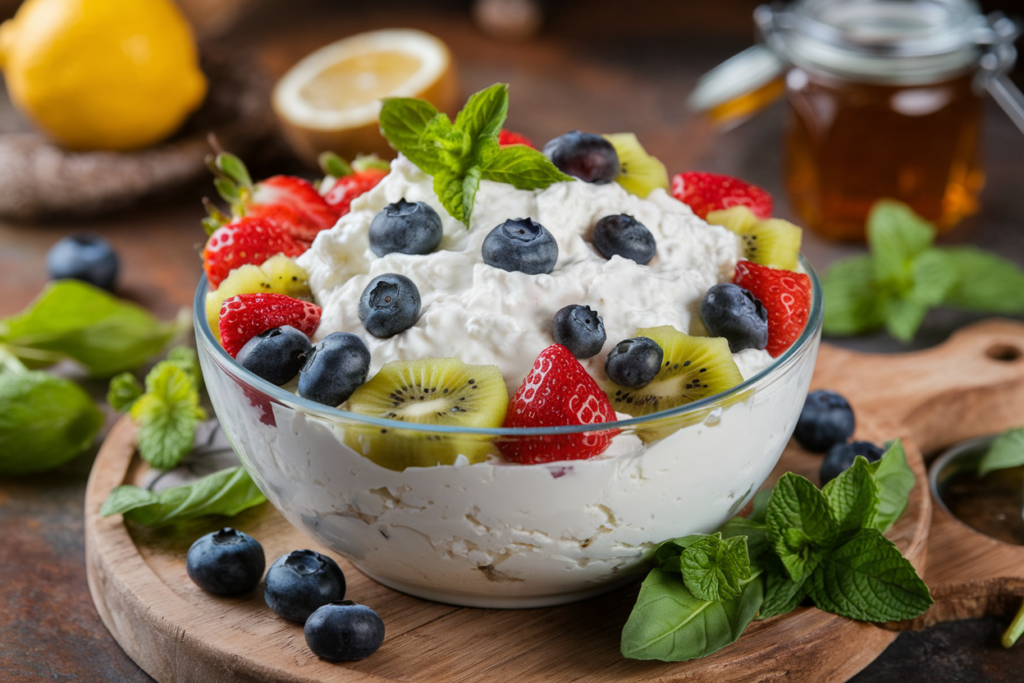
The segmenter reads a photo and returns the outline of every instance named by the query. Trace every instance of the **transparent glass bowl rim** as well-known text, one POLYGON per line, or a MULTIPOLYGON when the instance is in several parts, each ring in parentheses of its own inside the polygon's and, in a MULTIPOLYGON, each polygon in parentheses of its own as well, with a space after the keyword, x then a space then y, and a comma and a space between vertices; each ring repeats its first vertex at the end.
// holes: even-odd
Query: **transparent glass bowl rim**
POLYGON ((257 376, 243 367, 227 353, 213 334, 207 322, 205 302, 208 284, 205 274, 200 278, 193 301, 193 317, 198 343, 220 364, 251 387, 281 404, 331 422, 354 422, 398 430, 464 436, 552 436, 641 427, 657 421, 698 413, 747 391, 758 389, 760 384, 771 384, 788 370, 813 342, 823 318, 823 299, 820 281, 811 266, 801 253, 799 258, 803 271, 810 278, 812 291, 811 309, 805 328, 792 346, 756 375, 725 392, 697 401, 647 415, 611 422, 583 425, 567 425, 527 428, 481 428, 417 424, 363 415, 320 404, 292 393, 257 376))

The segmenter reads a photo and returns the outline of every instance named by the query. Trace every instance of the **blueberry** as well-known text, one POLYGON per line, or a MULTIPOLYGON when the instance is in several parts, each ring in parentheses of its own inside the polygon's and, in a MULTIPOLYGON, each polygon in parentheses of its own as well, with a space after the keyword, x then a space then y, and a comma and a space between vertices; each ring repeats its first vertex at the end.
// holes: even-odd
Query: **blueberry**
POLYGON ((361 660, 373 654, 383 643, 385 632, 384 623, 377 613, 368 607, 346 600, 332 602, 317 609, 307 620, 304 627, 304 633, 307 645, 315 655, 332 662, 361 660))
POLYGON ((621 341, 611 350, 606 358, 605 368, 608 376, 615 383, 625 387, 638 388, 650 383, 658 373, 663 359, 663 351, 659 345, 651 339, 644 337, 638 337, 621 341))
POLYGON ((603 217, 595 226, 592 240, 595 247, 602 256, 609 259, 616 255, 632 260, 641 265, 647 264, 656 254, 656 242, 648 228, 631 216, 624 214, 603 217))
POLYGON ((508 220, 493 229, 484 239, 481 250, 484 262, 491 266, 512 272, 518 271, 528 274, 546 274, 552 271, 558 259, 558 245, 551 233, 540 224, 528 218, 508 220))
POLYGON ((768 341, 768 314, 761 301, 755 298, 750 291, 731 283, 714 285, 705 293, 700 306, 701 317, 711 336, 724 338, 728 341, 731 352, 735 353, 747 349, 764 349, 768 341))
POLYGON ((337 332, 329 335, 313 347, 299 375, 298 392, 300 396, 329 406, 336 406, 344 402, 366 380, 371 359, 369 350, 361 338, 349 333, 337 332))
POLYGON ((852 435, 855 428, 855 417, 851 407, 845 398, 834 392, 826 390, 818 390, 808 394, 793 435, 803 448, 811 452, 824 453, 837 443, 845 443, 852 435))
POLYGON ((313 346, 305 334, 291 326, 281 326, 264 331, 251 338, 236 355, 236 360, 245 368, 260 377, 278 386, 285 384, 295 377, 303 366, 313 346))
POLYGON ((424 202, 411 203, 402 198, 397 202, 388 205, 375 216, 369 227, 369 241, 371 249, 377 256, 382 257, 392 252, 417 255, 429 254, 437 248, 443 236, 441 219, 435 210, 424 202))
POLYGON ((359 300, 358 315, 366 330, 378 338, 389 338, 411 327, 419 317, 421 301, 418 289, 413 281, 401 274, 385 274, 372 279, 364 290, 359 300))
POLYGON ((575 130, 551 140, 544 146, 543 152, 555 166, 565 173, 590 183, 604 184, 614 181, 620 173, 620 164, 617 152, 610 142, 601 136, 575 130))
POLYGON ((855 441, 850 443, 836 443, 829 450, 822 463, 820 471, 820 480, 822 488, 830 481, 852 466, 857 455, 865 457, 869 463, 879 461, 883 454, 883 449, 873 443, 862 441, 855 441))
POLYGON ((94 234, 82 233, 66 237, 58 241, 47 254, 47 268, 51 279, 75 279, 83 281, 110 292, 114 287, 119 267, 118 256, 108 241, 94 234))
POLYGON ((576 305, 570 305, 559 310, 556 314, 553 321, 553 336, 556 343, 566 347, 577 359, 584 359, 592 357, 598 354, 606 341, 606 333, 601 317, 588 306, 576 305))
POLYGON ((265 567, 265 556, 261 544, 245 533, 226 527, 221 530, 203 536, 194 542, 187 553, 186 566, 187 574, 200 588, 209 593, 224 596, 240 595, 252 591, 260 581, 265 567))
POLYGON ((281 617, 303 624, 311 614, 321 606, 344 599, 346 582, 342 571, 332 559, 311 550, 296 550, 280 557, 268 570, 265 582, 265 599, 268 606, 281 617))

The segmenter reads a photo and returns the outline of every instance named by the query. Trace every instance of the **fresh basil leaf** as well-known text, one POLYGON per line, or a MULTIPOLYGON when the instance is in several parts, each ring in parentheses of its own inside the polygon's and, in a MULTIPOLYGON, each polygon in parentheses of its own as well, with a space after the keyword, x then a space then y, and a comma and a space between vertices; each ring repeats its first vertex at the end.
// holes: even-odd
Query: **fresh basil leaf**
POLYGON ((156 526, 209 515, 233 516, 267 500, 244 469, 240 466, 216 472, 191 484, 172 488, 156 493, 132 486, 119 486, 112 491, 101 507, 100 515, 104 517, 119 513, 135 523, 146 526, 156 526))
POLYGON ((508 85, 499 83, 472 94, 462 109, 457 115, 454 125, 457 129, 466 133, 474 141, 481 138, 497 138, 508 113, 508 85))
POLYGON ((849 540, 836 548, 824 558, 804 585, 805 591, 819 609, 856 620, 876 622, 898 621, 915 618, 924 613, 933 602, 928 589, 908 560, 904 558, 897 547, 876 529, 862 529, 849 540))
POLYGON ((885 452, 880 460, 868 465, 877 486, 879 501, 873 527, 884 533, 898 520, 908 505, 909 495, 916 483, 915 475, 908 465, 905 451, 900 440, 894 440, 888 444, 885 452))
POLYGON ((822 491, 827 502, 829 510, 836 522, 839 534, 844 535, 873 525, 879 503, 879 492, 868 463, 864 457, 857 456, 852 466, 828 483, 822 491))
POLYGON ((144 387, 131 372, 124 372, 112 378, 109 385, 107 396, 107 402, 116 410, 123 413, 128 412, 132 406, 144 393, 144 387))
POLYGON ((974 247, 949 247, 943 249, 957 275, 956 284, 948 294, 945 301, 947 305, 962 309, 984 313, 1017 314, 1024 312, 1024 272, 1014 263, 974 247))
POLYGON ((737 516, 731 519, 719 529, 723 538, 745 537, 749 560, 752 565, 758 562, 763 555, 769 551, 768 527, 763 523, 756 522, 751 519, 737 516))
POLYGON ((206 417, 205 411, 198 406, 199 397, 192 378, 172 361, 162 361, 146 377, 146 393, 136 401, 131 410, 131 416, 139 425, 137 440, 138 451, 141 458, 158 469, 170 469, 177 465, 191 449, 194 444, 196 425, 206 417))
POLYGON ((931 246, 934 240, 935 231, 932 225, 917 215, 905 204, 894 200, 882 199, 872 206, 867 221, 867 238, 873 257, 876 281, 894 285, 901 293, 912 285, 912 264, 915 258, 931 246))
POLYGON ((848 336, 874 330, 884 326, 883 307, 887 295, 878 289, 874 281, 874 262, 871 256, 865 255, 844 259, 835 263, 822 278, 824 304, 823 333, 833 336, 848 336))
POLYGON ((47 285, 38 298, 22 313, 0 321, 0 341, 19 357, 38 366, 69 358, 81 363, 94 375, 107 376, 142 365, 147 359, 161 352, 172 339, 187 328, 187 319, 169 323, 159 322, 141 307, 120 300, 89 284, 75 280, 60 280, 47 285))
POLYGON ((794 581, 801 582, 810 574, 837 538, 838 530, 823 493, 807 479, 788 471, 777 482, 768 505, 766 522, 769 530, 769 539, 773 549, 794 581))
POLYGON ((103 416, 87 393, 75 383, 40 371, 24 372, 3 371, 0 375, 0 475, 21 475, 45 471, 67 462, 90 446, 103 424, 103 416))
POLYGON ((794 582, 781 566, 778 571, 767 571, 761 576, 764 580, 764 599, 757 618, 761 620, 789 613, 801 604, 804 598, 803 582, 794 582))
POLYGON ((900 299, 894 299, 887 300, 884 307, 885 324, 887 331, 895 338, 905 343, 912 341, 914 336, 924 319, 928 311, 928 305, 906 298, 900 299))
POLYGON ((412 98, 385 98, 382 102, 382 107, 379 117, 380 131, 393 147, 426 173, 432 175, 445 168, 434 155, 432 145, 423 137, 429 123, 441 114, 434 106, 424 100, 412 98))
POLYGON ((742 589, 742 582, 750 578, 751 573, 745 535, 724 539, 719 534, 704 537, 683 550, 680 559, 684 584, 697 599, 711 601, 725 601, 739 597, 742 589))
POLYGON ((518 189, 525 190, 543 189, 555 183, 571 181, 574 179, 563 173, 541 152, 523 145, 513 145, 501 149, 488 160, 482 169, 482 179, 510 184, 518 189))
POLYGON ((993 471, 1024 465, 1024 428, 1018 428, 1003 433, 994 440, 979 464, 978 471, 978 476, 983 477, 993 471))
POLYGON ((676 574, 653 569, 643 582, 637 602, 622 632, 621 651, 626 658, 644 660, 683 661, 706 656, 736 641, 759 610, 763 596, 763 588, 759 577, 753 577, 746 582, 739 598, 725 602, 712 602, 697 600, 676 574))

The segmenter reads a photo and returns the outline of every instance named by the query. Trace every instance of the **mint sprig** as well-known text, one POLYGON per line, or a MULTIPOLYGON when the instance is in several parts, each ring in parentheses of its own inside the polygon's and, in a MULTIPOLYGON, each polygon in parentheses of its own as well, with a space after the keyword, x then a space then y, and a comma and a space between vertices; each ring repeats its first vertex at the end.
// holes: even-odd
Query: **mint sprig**
POLYGON ((681 661, 705 656, 738 639, 751 620, 786 614, 808 599, 820 609, 858 620, 881 622, 916 618, 932 604, 931 594, 910 563, 882 533, 904 511, 914 479, 899 441, 894 441, 879 462, 871 464, 859 456, 853 466, 820 490, 802 476, 786 472, 771 491, 759 493, 750 518, 734 517, 717 534, 673 539, 655 549, 654 567, 642 585, 638 601, 622 632, 622 652, 627 658, 681 661))
POLYGON ((1024 428, 1015 428, 1007 431, 995 438, 979 464, 977 475, 982 478, 991 472, 1024 465, 1024 428))
POLYGON ((946 306, 984 313, 1024 314, 1024 272, 1013 263, 973 247, 935 247, 935 226, 915 214, 907 205, 891 200, 881 200, 873 206, 868 218, 867 233, 870 254, 843 259, 834 264, 822 280, 825 305, 823 329, 826 335, 843 336, 869 332, 885 327, 892 336, 904 342, 911 341, 931 308, 946 306))
POLYGON ((379 120, 381 131, 393 147, 426 173, 433 176, 433 189, 450 215, 469 226, 480 181, 487 180, 510 184, 522 190, 544 189, 554 183, 573 180, 560 171, 539 151, 520 145, 501 148, 497 140, 508 111, 508 85, 496 84, 472 95, 453 121, 426 101, 412 98, 388 98, 384 100, 379 120))

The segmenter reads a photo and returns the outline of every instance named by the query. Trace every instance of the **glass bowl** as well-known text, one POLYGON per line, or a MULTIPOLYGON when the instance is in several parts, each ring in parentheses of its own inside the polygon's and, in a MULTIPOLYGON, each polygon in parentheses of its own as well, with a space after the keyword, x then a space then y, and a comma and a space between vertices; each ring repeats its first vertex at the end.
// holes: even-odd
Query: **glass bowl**
POLYGON ((268 499, 291 523, 350 560, 361 571, 386 586, 419 597, 457 605, 492 608, 528 608, 568 603, 608 591, 644 573, 651 550, 665 539, 715 530, 748 502, 776 464, 794 428, 808 390, 820 341, 822 302, 820 283, 806 260, 800 260, 813 285, 809 322, 797 342, 766 369, 726 393, 660 413, 601 425, 519 429, 460 429, 415 425, 351 413, 305 400, 246 371, 218 344, 205 317, 206 279, 199 281, 194 306, 198 349, 207 388, 217 415, 238 456, 268 499), (369 435, 387 439, 391 452, 410 452, 448 440, 474 454, 507 440, 583 440, 614 435, 609 450, 597 458, 532 465, 508 464, 500 461, 392 469, 380 465, 351 447, 369 435))

